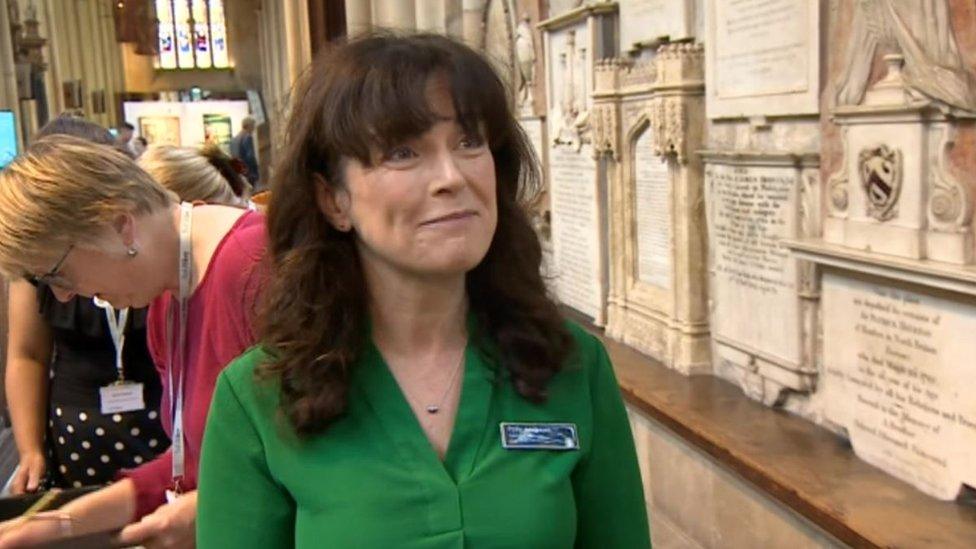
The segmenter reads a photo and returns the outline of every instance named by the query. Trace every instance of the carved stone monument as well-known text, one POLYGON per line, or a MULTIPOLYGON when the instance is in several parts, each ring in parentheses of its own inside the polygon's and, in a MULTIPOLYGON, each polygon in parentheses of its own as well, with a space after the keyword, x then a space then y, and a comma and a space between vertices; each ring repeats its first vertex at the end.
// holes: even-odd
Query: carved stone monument
POLYGON ((806 393, 813 389, 816 378, 816 366, 811 345, 816 336, 816 297, 811 269, 791 257, 784 241, 815 235, 819 213, 818 160, 816 155, 797 156, 785 153, 739 153, 705 152, 705 193, 708 212, 713 339, 717 374, 737 382, 749 396, 769 404, 775 403, 786 390, 806 393))
POLYGON ((607 212, 607 174, 598 168, 602 153, 595 145, 592 107, 593 77, 596 60, 615 56, 613 29, 612 19, 616 14, 615 3, 598 2, 584 5, 542 22, 538 26, 544 33, 546 58, 547 128, 548 185, 551 208, 551 227, 553 254, 550 273, 554 276, 554 291, 562 303, 590 317, 597 326, 605 324, 608 283, 607 212))
MULTIPOLYGON (((903 68, 904 58, 899 54, 885 55, 887 75, 867 90, 860 105, 842 105, 833 111, 834 122, 841 127, 846 157, 840 168, 829 180, 829 207, 824 229, 824 241, 858 249, 916 259, 928 259, 959 264, 973 263, 972 199, 968 187, 956 180, 947 166, 948 152, 954 142, 956 126, 952 119, 976 117, 976 112, 964 111, 912 87, 903 68)), ((858 87, 849 78, 841 88, 841 100, 858 87)))
POLYGON ((976 117, 976 87, 954 37, 950 4, 942 0, 862 0, 853 5, 845 56, 837 55, 834 76, 836 105, 825 128, 837 136, 839 161, 824 182, 825 213, 822 238, 810 237, 789 244, 795 258, 816 263, 821 277, 823 350, 821 379, 809 405, 826 424, 846 434, 859 457, 939 499, 955 499, 963 484, 976 485, 976 399, 970 387, 975 373, 976 347, 976 272, 972 220, 974 174, 953 167, 953 159, 972 155, 972 118, 976 117), (966 135, 962 151, 952 150, 959 134, 966 135))
POLYGON ((705 257, 704 206, 702 192, 702 162, 696 151, 700 149, 704 117, 703 49, 699 44, 664 44, 652 52, 653 56, 630 61, 611 60, 597 66, 593 113, 595 146, 607 152, 614 163, 610 193, 611 277, 607 333, 686 374, 710 372, 710 362, 705 257))

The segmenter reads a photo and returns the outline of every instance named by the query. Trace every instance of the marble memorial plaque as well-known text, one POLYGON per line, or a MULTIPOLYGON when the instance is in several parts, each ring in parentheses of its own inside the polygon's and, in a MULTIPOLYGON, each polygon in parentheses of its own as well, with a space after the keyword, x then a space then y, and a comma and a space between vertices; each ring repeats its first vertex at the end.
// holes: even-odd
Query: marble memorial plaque
POLYGON ((519 123, 533 149, 540 166, 545 166, 544 147, 545 142, 544 135, 543 119, 536 117, 523 117, 518 120, 519 123))
POLYGON ((709 2, 706 45, 707 110, 709 118, 724 117, 817 113, 818 109, 819 69, 819 9, 817 0, 729 0, 709 2))
POLYGON ((824 349, 824 374, 822 389, 827 419, 846 427, 857 456, 935 497, 946 500, 955 498, 962 482, 976 486, 976 393, 972 382, 976 377, 976 306, 963 300, 926 294, 868 279, 854 278, 827 271, 823 277, 824 349))
POLYGON ((670 195, 670 171, 668 162, 660 157, 653 154, 651 143, 651 130, 647 129, 637 141, 634 158, 637 256, 637 280, 669 290, 672 285, 672 245, 671 230, 672 220, 670 195))
POLYGON ((800 357, 800 306, 796 291, 798 276, 796 261, 779 241, 797 236, 797 190, 799 186, 797 170, 791 167, 765 167, 716 164, 708 164, 705 169, 709 222, 709 244, 712 258, 714 314, 713 328, 716 335, 738 344, 745 350, 756 350, 786 366, 798 365, 800 357))
POLYGON ((596 180, 597 170, 590 146, 586 145, 579 151, 566 146, 557 146, 549 150, 550 187, 554 257, 553 271, 556 277, 556 293, 561 302, 595 319, 602 318, 602 306, 600 236, 600 214, 596 180))
POLYGON ((623 50, 629 50, 635 43, 655 40, 663 36, 668 36, 672 41, 693 36, 692 4, 687 0, 619 0, 620 44, 623 50))

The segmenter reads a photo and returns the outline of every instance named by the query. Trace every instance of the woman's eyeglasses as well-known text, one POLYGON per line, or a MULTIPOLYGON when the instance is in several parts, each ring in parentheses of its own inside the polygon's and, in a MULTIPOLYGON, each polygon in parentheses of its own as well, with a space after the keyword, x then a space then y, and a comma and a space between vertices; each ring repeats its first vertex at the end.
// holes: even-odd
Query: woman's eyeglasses
POLYGON ((51 270, 41 275, 28 275, 27 279, 35 285, 41 283, 66 289, 70 287, 70 283, 60 275, 60 269, 75 245, 70 244, 51 270))

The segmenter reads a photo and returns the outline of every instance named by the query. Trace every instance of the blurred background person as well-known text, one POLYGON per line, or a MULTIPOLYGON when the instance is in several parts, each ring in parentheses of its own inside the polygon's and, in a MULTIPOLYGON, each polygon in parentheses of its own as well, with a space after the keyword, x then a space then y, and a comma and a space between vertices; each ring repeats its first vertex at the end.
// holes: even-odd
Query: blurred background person
POLYGON ((248 205, 251 193, 251 186, 242 174, 238 172, 233 161, 216 146, 210 146, 200 149, 162 145, 155 145, 148 148, 138 160, 139 165, 158 181, 185 201, 244 207, 248 205))
POLYGON ((132 144, 135 128, 131 123, 123 122, 117 127, 117 134, 115 138, 115 145, 121 150, 134 157, 136 156, 136 152, 132 144))
POLYGON ((254 140, 254 132, 256 125, 254 118, 250 116, 246 116, 242 121, 240 130, 237 135, 232 138, 230 145, 230 151, 233 158, 241 160, 246 168, 246 172, 245 176, 248 182, 256 188, 258 187, 259 175, 259 169, 254 140))

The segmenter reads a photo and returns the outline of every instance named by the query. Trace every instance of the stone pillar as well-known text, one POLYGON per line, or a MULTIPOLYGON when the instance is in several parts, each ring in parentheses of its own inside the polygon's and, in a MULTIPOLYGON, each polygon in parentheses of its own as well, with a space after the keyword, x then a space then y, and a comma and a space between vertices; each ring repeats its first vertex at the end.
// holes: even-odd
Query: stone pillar
POLYGON ((420 31, 425 31, 439 33, 446 33, 445 22, 445 0, 415 0, 416 29, 420 31))
POLYGON ((372 12, 371 0, 345 0, 345 11, 347 30, 347 35, 351 37, 363 32, 369 30, 372 25, 371 11, 372 12))
MULTIPOLYGON (((12 39, 10 32, 11 23, 9 19, 8 4, 11 0, 0 0, 0 109, 9 109, 13 111, 17 121, 20 122, 20 113, 18 97, 17 82, 12 39)), ((23 148, 22 135, 19 131, 17 135, 18 145, 23 148)))
POLYGON ((311 60, 311 45, 307 7, 307 3, 293 3, 289 0, 282 3, 284 8, 283 12, 287 42, 287 51, 288 69, 287 78, 289 87, 294 83, 311 60))
POLYGON ((445 32, 453 38, 462 39, 462 0, 444 0, 445 4, 444 10, 445 32))
POLYGON ((372 3, 373 11, 372 18, 374 25, 382 28, 404 30, 414 30, 416 26, 415 0, 376 0, 372 3))
POLYGON ((486 5, 486 0, 463 0, 462 9, 462 36, 464 41, 470 46, 481 51, 484 46, 484 13, 486 5))

